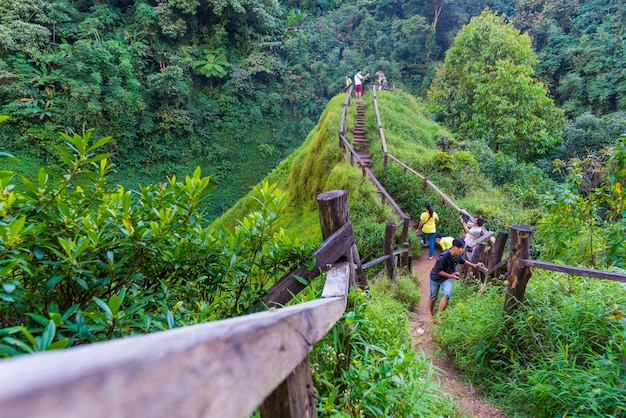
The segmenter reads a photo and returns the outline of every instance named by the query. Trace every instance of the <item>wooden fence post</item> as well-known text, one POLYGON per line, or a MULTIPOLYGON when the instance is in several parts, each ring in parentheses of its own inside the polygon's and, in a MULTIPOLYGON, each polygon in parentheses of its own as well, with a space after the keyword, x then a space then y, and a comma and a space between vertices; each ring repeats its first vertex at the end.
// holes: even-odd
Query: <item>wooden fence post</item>
POLYGON ((396 277, 396 272, 393 254, 393 249, 394 237, 396 229, 396 225, 392 222, 387 222, 386 227, 383 245, 384 250, 384 254, 386 257, 385 262, 387 274, 390 279, 392 283, 395 283, 396 277))
MULTIPOLYGON (((322 193, 317 196, 318 209, 323 240, 325 240, 349 221, 347 194, 346 190, 336 190, 322 193)), ((362 266, 358 250, 355 243, 351 248, 349 252, 345 254, 346 258, 340 258, 338 262, 347 258, 352 265, 357 267, 351 269, 350 287, 355 283, 355 274, 358 274, 358 278, 360 285, 364 287, 368 285, 362 266)))
POLYGON ((520 259, 530 259, 530 246, 532 238, 532 228, 527 226, 513 225, 510 231, 511 238, 508 265, 507 288, 504 306, 505 312, 510 314, 515 310, 518 304, 524 300, 526 286, 531 275, 530 269, 519 264, 520 259))
POLYGON ((405 217, 403 219, 403 227, 400 241, 405 243, 408 235, 409 225, 411 219, 410 216, 406 216, 405 214, 405 217))
POLYGON ((406 251, 402 256, 401 261, 402 259, 401 265, 407 268, 410 272, 410 243, 408 242, 403 242, 402 246, 404 251, 406 251))
POLYGON ((259 409, 262 418, 272 418, 276 417, 293 418, 312 418, 317 416, 309 358, 308 355, 294 370, 264 402, 259 409))
MULTIPOLYGON (((346 190, 333 190, 318 195, 317 200, 322 236, 323 240, 327 239, 345 224, 349 222, 347 195, 346 190)), ((350 263, 354 264, 352 250, 338 259, 337 262, 345 261, 347 259, 350 263)), ((350 287, 354 284, 355 280, 354 273, 354 269, 351 269, 350 278, 350 287)))
POLYGON ((486 267, 489 269, 496 265, 501 261, 504 250, 509 234, 508 232, 500 230, 497 235, 493 246, 491 250, 491 254, 488 263, 486 267))

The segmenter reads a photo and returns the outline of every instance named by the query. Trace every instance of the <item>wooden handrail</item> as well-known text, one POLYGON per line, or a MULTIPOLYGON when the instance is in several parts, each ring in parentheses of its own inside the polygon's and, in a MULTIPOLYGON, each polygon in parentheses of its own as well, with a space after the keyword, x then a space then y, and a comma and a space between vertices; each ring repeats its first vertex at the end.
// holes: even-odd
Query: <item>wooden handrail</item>
POLYGON ((321 339, 345 311, 350 265, 342 263, 329 270, 322 299, 281 309, 145 335, 137 336, 36 355, 18 357, 0 362, 0 409, 3 418, 32 417, 152 417, 246 417, 308 356, 313 344, 321 339))
POLYGON ((365 163, 354 149, 349 142, 345 137, 345 136, 340 134, 340 141, 342 141, 345 147, 347 147, 350 153, 353 157, 358 163, 360 167, 365 167, 366 165, 365 163))
POLYGON ((340 134, 345 135, 345 121, 347 114, 347 107, 349 106, 352 94, 353 88, 353 84, 351 84, 348 88, 347 92, 347 96, 344 102, 343 107, 341 118, 340 127, 340 134))
POLYGON ((559 264, 529 259, 519 259, 519 265, 526 267, 534 268, 565 273, 577 276, 581 276, 622 282, 626 283, 626 274, 601 270, 559 264))
POLYGON ((381 194, 383 194, 384 198, 388 200, 400 218, 404 220, 406 219, 410 219, 410 216, 403 211, 378 180, 373 173, 369 168, 358 155, 349 142, 343 135, 339 135, 341 140, 357 162, 365 174, 367 175, 377 188, 381 194))
POLYGON ((363 269, 365 269, 372 266, 380 263, 386 260, 390 257, 395 257, 402 254, 407 254, 410 252, 406 249, 399 249, 401 250, 396 250, 390 255, 384 255, 368 262, 363 264, 363 269))
POLYGON ((381 140, 381 144, 383 153, 386 159, 388 154, 388 150, 384 133, 382 123, 378 106, 377 102, 376 87, 374 84, 372 92, 373 96, 373 103, 377 120, 378 129, 378 133, 381 140))
POLYGON ((269 289, 263 299, 263 303, 268 306, 279 306, 288 303, 293 297, 306 287, 307 285, 298 280, 298 277, 304 278, 305 282, 309 282, 316 277, 323 271, 327 270, 329 266, 337 260, 338 256, 344 254, 349 251, 354 242, 352 223, 348 222, 332 235, 312 254, 311 258, 315 260, 315 264, 313 268, 309 270, 308 266, 301 266, 291 271, 278 280, 278 282, 269 289))
POLYGON ((416 171, 398 159, 398 158, 391 154, 388 154, 388 157, 393 161, 400 165, 405 170, 416 176, 425 182, 425 184, 441 197, 444 202, 453 208, 456 212, 461 213, 466 212, 457 205, 444 193, 433 183, 427 178, 416 171))

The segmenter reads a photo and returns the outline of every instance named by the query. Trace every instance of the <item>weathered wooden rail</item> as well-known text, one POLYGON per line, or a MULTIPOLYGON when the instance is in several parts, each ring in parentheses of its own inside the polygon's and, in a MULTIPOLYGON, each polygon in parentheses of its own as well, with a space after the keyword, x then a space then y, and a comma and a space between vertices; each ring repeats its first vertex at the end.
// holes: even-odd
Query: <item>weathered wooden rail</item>
POLYGON ((505 311, 509 313, 513 312, 520 303, 524 301, 527 284, 531 276, 531 268, 536 268, 565 273, 577 276, 588 277, 622 282, 626 283, 626 274, 586 268, 563 265, 535 260, 530 259, 530 249, 533 231, 531 227, 516 225, 511 226, 511 236, 510 251, 507 266, 507 288, 504 307, 505 311))
MULTIPOLYGON (((322 267, 328 271, 321 299, 250 315, 166 331, 0 361, 0 417, 5 418, 44 417, 51 418, 70 417, 245 417, 258 408, 262 417, 316 417, 315 402, 308 356, 314 344, 329 331, 345 311, 349 287, 354 282, 355 264, 349 261, 354 240, 347 212, 347 192, 333 191, 318 195, 322 232, 326 239, 316 253, 322 260, 333 265, 322 267)), ((279 298, 294 290, 286 286, 275 293, 279 298)))
MULTIPOLYGON (((500 263, 504 252, 504 247, 508 233, 499 230, 498 234, 501 238, 502 245, 495 245, 497 238, 493 239, 493 233, 482 227, 483 236, 472 245, 475 249, 472 254, 471 262, 475 263, 482 261, 488 269, 488 273, 476 273, 479 277, 492 275, 498 272, 498 268, 502 267, 503 264, 492 270, 492 268, 500 263), (492 249, 487 253, 485 252, 487 248, 483 241, 489 239, 492 249)), ((430 180, 406 164, 389 152, 384 133, 377 100, 376 87, 372 88, 373 101, 378 125, 378 135, 381 141, 381 145, 384 158, 384 166, 387 166, 389 160, 396 163, 402 167, 405 173, 410 173, 424 182, 424 188, 428 187, 435 193, 441 197, 443 203, 448 205, 459 214, 464 214, 472 218, 474 217, 459 206, 430 180)), ((462 272, 464 275, 467 269, 463 269, 462 272)))
MULTIPOLYGON (((351 87, 350 87, 343 105, 339 133, 339 144, 345 159, 351 165, 358 164, 362 171, 362 175, 369 178, 377 189, 383 203, 388 202, 401 220, 402 227, 400 239, 403 244, 403 249, 393 254, 387 247, 387 243, 393 241, 393 237, 386 236, 383 243, 385 250, 385 255, 369 263, 363 264, 364 269, 372 266, 381 262, 385 262, 385 270, 392 282, 395 281, 396 273, 395 264, 395 257, 400 257, 400 266, 406 266, 410 265, 409 249, 407 239, 410 222, 410 216, 404 212, 393 198, 382 185, 368 166, 359 156, 345 136, 346 130, 345 124, 347 113, 351 98, 351 87)), ((387 224, 387 231, 391 227, 387 224)), ((394 224, 394 236, 396 230, 394 224)), ((379 115, 377 111, 378 119, 379 115)))

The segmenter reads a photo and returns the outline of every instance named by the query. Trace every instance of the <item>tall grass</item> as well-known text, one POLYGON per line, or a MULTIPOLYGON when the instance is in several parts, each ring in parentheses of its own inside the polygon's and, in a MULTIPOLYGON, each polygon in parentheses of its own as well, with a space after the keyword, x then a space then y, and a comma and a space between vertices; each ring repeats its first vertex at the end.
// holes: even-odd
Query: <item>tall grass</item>
POLYGON ((474 295, 470 288, 459 289, 450 307, 442 316, 443 323, 436 331, 438 340, 456 359, 457 366, 479 386, 499 398, 502 406, 518 416, 537 417, 573 416, 584 417, 619 417, 626 413, 626 287, 621 283, 564 276, 535 270, 527 290, 526 301, 515 314, 509 317, 504 315, 502 288, 495 287, 474 295))
POLYGON ((318 414, 323 417, 455 417, 459 415, 453 402, 433 379, 436 371, 423 352, 416 352, 411 346, 411 338, 408 332, 407 312, 403 304, 395 300, 393 286, 372 286, 371 292, 357 292, 350 295, 355 307, 345 313, 340 323, 316 346, 311 354, 312 367, 315 384, 321 398, 318 404, 318 414), (347 369, 337 368, 339 363, 348 365, 347 369))

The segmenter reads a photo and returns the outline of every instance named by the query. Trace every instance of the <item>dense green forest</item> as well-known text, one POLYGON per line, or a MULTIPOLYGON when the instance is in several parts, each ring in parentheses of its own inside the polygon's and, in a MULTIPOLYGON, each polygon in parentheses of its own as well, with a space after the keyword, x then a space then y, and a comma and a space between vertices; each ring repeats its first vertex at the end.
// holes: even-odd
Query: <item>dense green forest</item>
MULTIPOLYGON (((186 0, 3 0, 0 9, 0 356, 7 357, 162 330, 251 312, 265 290, 285 272, 305 261, 320 239, 314 196, 330 189, 346 189, 360 253, 377 255, 386 221, 399 221, 378 199, 374 187, 343 160, 337 141, 345 75, 382 70, 395 90, 380 92, 379 104, 391 153, 425 174, 461 206, 484 216, 491 231, 517 223, 534 226, 533 259, 608 269, 626 270, 626 142, 624 5, 619 1, 337 1, 274 2, 186 0)), ((619 416, 626 411, 624 372, 626 294, 622 285, 555 275, 532 276, 527 305, 512 317, 502 317, 502 283, 460 285, 436 338, 470 379, 509 412, 529 416, 619 416), (525 408, 513 412, 510 400, 525 408)), ((395 411, 404 416, 459 415, 431 380, 432 366, 412 350, 405 317, 419 299, 412 276, 404 275, 395 287, 383 281, 350 297, 360 302, 342 320, 356 328, 350 368, 342 373, 334 367, 344 348, 330 335, 312 353, 320 410, 327 416, 375 416, 395 411)), ((426 199, 436 200, 397 166, 383 166, 380 147, 371 147, 373 171, 406 212, 417 218, 426 199)), ((456 213, 441 207, 441 230, 453 235, 461 234, 456 213)), ((368 139, 375 142, 377 123, 370 105, 366 114, 368 139)), ((317 298, 320 283, 314 283, 300 298, 317 298)), ((351 107, 346 126, 354 127, 355 109, 351 107)))
POLYGON ((184 175, 199 165, 219 189, 208 202, 211 216, 220 214, 297 147, 315 123, 328 99, 338 92, 346 74, 353 75, 358 67, 368 72, 384 71, 390 83, 416 95, 425 94, 458 30, 486 7, 504 14, 518 29, 529 33, 538 58, 533 74, 543 81, 551 97, 569 119, 563 133, 564 145, 539 163, 551 170, 551 161, 556 157, 581 156, 610 142, 624 125, 624 66, 623 5, 618 1, 457 1, 321 1, 265 2, 189 0, 179 1, 6 0, 0 6, 0 113, 12 118, 0 127, 5 149, 23 158, 20 172, 35 172, 40 164, 50 159, 51 145, 61 142, 57 132, 80 133, 93 127, 96 136, 113 136, 107 147, 116 166, 114 180, 132 189, 172 174, 184 175), (593 131, 593 137, 581 139, 581 132, 593 131))

